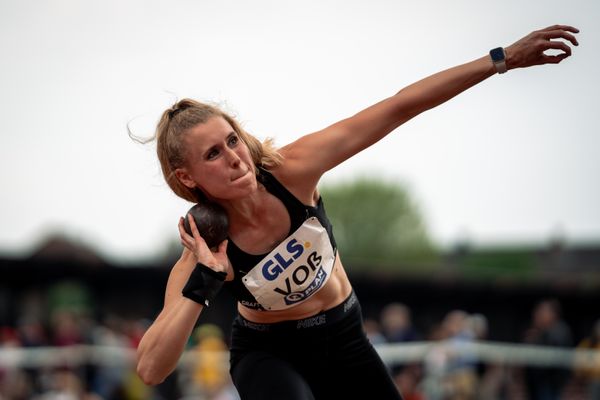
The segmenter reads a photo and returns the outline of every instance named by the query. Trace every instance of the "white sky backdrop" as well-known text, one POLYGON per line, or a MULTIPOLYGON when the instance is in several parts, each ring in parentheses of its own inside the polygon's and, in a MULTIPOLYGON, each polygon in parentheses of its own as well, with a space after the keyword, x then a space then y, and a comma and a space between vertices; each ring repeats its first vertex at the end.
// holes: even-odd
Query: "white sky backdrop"
POLYGON ((493 47, 509 45, 532 30, 558 23, 568 23, 582 29, 574 56, 559 65, 512 71, 502 76, 495 76, 449 102, 410 121, 374 147, 338 167, 324 179, 324 184, 369 173, 404 182, 420 205, 434 240, 445 247, 465 238, 477 243, 516 242, 543 243, 560 232, 570 241, 600 240, 600 116, 598 104, 600 60, 600 2, 595 0, 555 1, 492 1, 470 0, 442 1, 336 1, 46 0, 0 0, 0 183, 2 199, 0 210, 0 253, 30 252, 49 232, 62 231, 99 249, 104 255, 120 260, 151 257, 164 250, 166 240, 177 237, 177 220, 190 206, 173 195, 163 181, 152 145, 135 145, 125 133, 128 120, 137 135, 150 136, 161 111, 181 97, 224 103, 257 137, 274 136, 279 145, 340 120, 432 73, 480 57, 493 47))

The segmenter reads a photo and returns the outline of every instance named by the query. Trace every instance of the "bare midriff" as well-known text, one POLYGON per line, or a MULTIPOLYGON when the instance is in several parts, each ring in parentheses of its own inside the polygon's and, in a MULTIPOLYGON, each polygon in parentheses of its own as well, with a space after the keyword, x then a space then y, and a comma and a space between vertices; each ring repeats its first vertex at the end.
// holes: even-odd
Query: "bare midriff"
POLYGON ((238 303, 238 311, 241 316, 250 321, 261 323, 273 323, 291 320, 297 320, 309 317, 330 309, 342 303, 350 295, 352 288, 340 259, 337 255, 331 276, 322 289, 315 293, 309 298, 303 302, 291 308, 285 310, 269 311, 257 310, 246 307, 238 303))

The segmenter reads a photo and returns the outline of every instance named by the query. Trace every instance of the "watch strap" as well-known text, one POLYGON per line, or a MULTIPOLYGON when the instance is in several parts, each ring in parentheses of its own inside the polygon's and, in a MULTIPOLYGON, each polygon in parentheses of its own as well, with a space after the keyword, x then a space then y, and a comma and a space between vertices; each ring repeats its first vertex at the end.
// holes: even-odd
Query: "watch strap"
POLYGON ((490 50, 490 57, 495 67, 497 72, 501 74, 507 72, 506 57, 506 51, 501 47, 490 50))

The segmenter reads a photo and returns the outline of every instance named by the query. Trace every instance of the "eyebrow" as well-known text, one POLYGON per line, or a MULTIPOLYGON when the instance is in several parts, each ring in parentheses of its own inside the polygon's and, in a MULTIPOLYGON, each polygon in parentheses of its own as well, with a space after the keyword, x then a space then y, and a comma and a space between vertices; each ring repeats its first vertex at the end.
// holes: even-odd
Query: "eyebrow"
MULTIPOLYGON (((207 157, 209 153, 213 150, 218 148, 219 145, 214 145, 210 147, 203 153, 204 157, 207 157)), ((236 136, 238 132, 232 131, 227 136, 225 140, 229 140, 232 136, 236 136)))

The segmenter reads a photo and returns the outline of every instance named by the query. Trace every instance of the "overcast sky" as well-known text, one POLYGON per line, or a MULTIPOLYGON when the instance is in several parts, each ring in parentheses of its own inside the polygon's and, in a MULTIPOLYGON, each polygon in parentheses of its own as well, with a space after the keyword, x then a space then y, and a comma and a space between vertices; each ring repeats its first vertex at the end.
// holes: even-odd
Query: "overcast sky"
POLYGON ((600 240, 600 115, 598 105, 600 58, 600 2, 595 0, 555 1, 494 1, 468 0, 442 1, 335 1, 31 0, 0 0, 0 183, 3 197, 0 209, 0 253, 30 252, 48 233, 59 231, 90 244, 112 259, 127 260, 159 254, 168 240, 177 237, 177 219, 191 206, 171 193, 160 174, 154 145, 141 146, 128 139, 126 123, 140 136, 151 136, 160 112, 179 98, 189 97, 221 103, 258 137, 274 136, 279 146, 346 117, 432 73, 485 55, 491 47, 506 46, 533 30, 557 23, 571 24, 581 29, 573 57, 556 66, 546 66, 496 75, 448 103, 417 117, 371 148, 330 172, 323 184, 367 174, 405 183, 420 206, 434 240, 445 247, 463 239, 484 243, 526 241, 540 244, 560 233, 572 241, 600 240))

